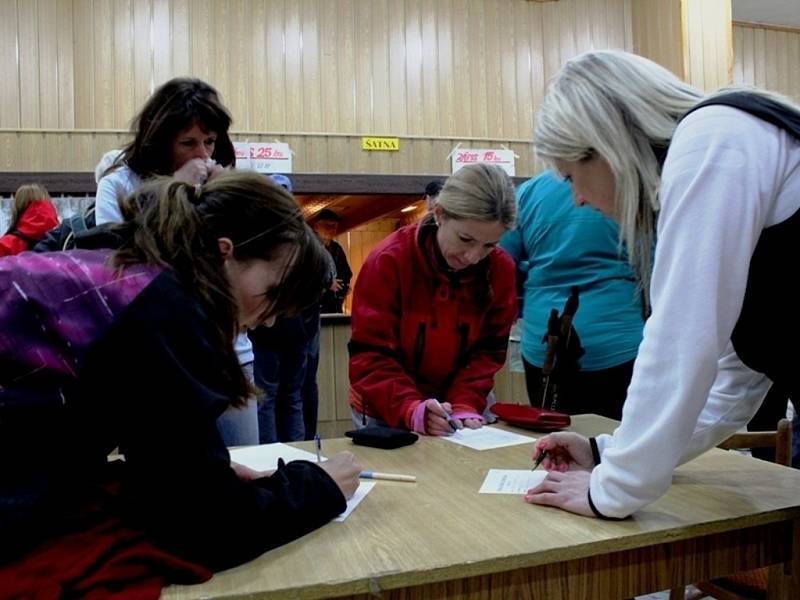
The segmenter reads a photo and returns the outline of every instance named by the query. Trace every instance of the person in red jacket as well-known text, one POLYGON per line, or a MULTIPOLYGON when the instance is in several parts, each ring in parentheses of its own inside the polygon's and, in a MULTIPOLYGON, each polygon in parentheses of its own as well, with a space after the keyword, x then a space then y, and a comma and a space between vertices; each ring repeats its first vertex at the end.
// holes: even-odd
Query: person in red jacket
POLYGON ((482 415, 495 373, 504 365, 509 332, 516 315, 515 270, 512 258, 496 245, 504 232, 515 224, 516 202, 512 181, 500 168, 482 163, 462 168, 447 180, 430 214, 421 222, 401 228, 382 241, 369 255, 358 274, 352 305, 352 335, 349 347, 350 402, 355 425, 385 424, 431 435, 447 435, 456 427, 480 428, 483 423, 482 415))
POLYGON ((15 255, 27 250, 44 237, 46 233, 58 225, 58 217, 47 190, 39 184, 27 184, 19 187, 15 194, 10 227, 0 239, 0 256, 15 255))

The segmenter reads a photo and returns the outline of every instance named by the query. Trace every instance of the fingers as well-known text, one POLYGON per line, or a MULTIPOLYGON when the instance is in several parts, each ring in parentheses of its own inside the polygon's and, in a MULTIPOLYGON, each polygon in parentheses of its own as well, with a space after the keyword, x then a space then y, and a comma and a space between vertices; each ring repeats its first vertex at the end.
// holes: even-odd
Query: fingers
POLYGON ((471 429, 478 429, 482 427, 482 421, 481 421, 477 419, 464 419, 463 424, 467 427, 471 429))

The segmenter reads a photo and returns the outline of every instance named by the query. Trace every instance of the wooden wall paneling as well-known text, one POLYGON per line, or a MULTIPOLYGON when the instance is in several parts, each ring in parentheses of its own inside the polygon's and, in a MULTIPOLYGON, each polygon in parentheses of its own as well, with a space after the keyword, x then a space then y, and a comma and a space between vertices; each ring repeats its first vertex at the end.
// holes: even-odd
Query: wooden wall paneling
POLYGON ((67 170, 66 161, 66 155, 71 151, 67 144, 67 137, 59 133, 49 132, 42 134, 42 157, 43 165, 47 165, 47 169, 60 170, 67 170))
MULTIPOLYGON (((304 90, 302 85, 303 77, 303 38, 301 28, 300 4, 295 1, 285 1, 284 6, 284 28, 283 32, 285 52, 284 57, 284 86, 283 91, 284 109, 286 117, 286 128, 290 131, 304 131, 303 116, 303 106, 304 90)), ((280 94, 280 89, 274 90, 280 94)))
MULTIPOLYGON (((359 133, 376 134, 373 118, 374 114, 371 57, 374 50, 371 45, 372 40, 371 0, 355 0, 353 39, 354 57, 354 79, 352 83, 355 100, 355 116, 354 131, 359 133)), ((371 153, 363 152, 360 157, 361 166, 358 172, 367 171, 371 153)))
POLYGON ((73 27, 73 0, 56 0, 56 24, 58 86, 56 95, 58 104, 58 127, 72 129, 75 125, 74 51, 75 39, 73 27))
MULTIPOLYGON (((251 4, 250 0, 230 0, 227 4, 229 20, 228 34, 227 61, 228 80, 225 88, 226 92, 223 100, 228 108, 236 124, 236 128, 252 132, 251 116, 253 112, 251 108, 251 94, 255 94, 252 75, 252 68, 251 63, 253 56, 251 49, 252 37, 251 4)), ((222 54, 223 48, 218 48, 218 54, 222 54)), ((264 61, 263 55, 256 60, 264 61)))
MULTIPOLYGON (((192 73, 192 66, 194 37, 192 33, 193 24, 191 10, 193 0, 169 0, 171 8, 171 51, 170 56, 171 70, 167 79, 178 76, 186 76, 192 73)), ((197 42, 202 44, 202 37, 198 36, 197 42)))
MULTIPOLYGON (((369 5, 368 13, 370 18, 369 39, 365 41, 370 50, 369 56, 370 62, 370 96, 372 125, 370 131, 383 135, 393 135, 392 127, 390 95, 389 60, 389 37, 387 33, 389 29, 389 9, 387 0, 373 0, 369 5)), ((395 154, 392 152, 379 152, 376 154, 395 154)))
POLYGON ((570 58, 574 57, 578 52, 575 36, 576 16, 574 8, 574 0, 568 2, 558 2, 554 3, 554 7, 558 26, 557 31, 557 46, 560 54, 559 69, 570 58))
MULTIPOLYGON (((212 39, 213 33, 211 18, 213 0, 191 0, 189 7, 191 40, 190 45, 189 73, 206 81, 217 87, 213 79, 213 60, 212 53, 213 43, 212 39)), ((225 90, 219 90, 224 96, 225 90)))
POLYGON ((590 25, 590 33, 591 47, 595 49, 601 49, 608 48, 607 35, 607 27, 606 23, 607 17, 606 3, 605 0, 592 0, 589 4, 587 15, 590 25))
POLYGON ((336 389, 335 380, 335 354, 338 349, 334 342, 333 328, 326 325, 321 328, 320 337, 320 351, 317 378, 319 395, 318 416, 318 422, 328 422, 336 419, 336 403, 335 393, 336 389))
MULTIPOLYGON (((788 42, 789 38, 789 34, 784 31, 775 31, 776 45, 776 51, 775 55, 776 65, 776 89, 783 89, 785 94, 789 92, 791 72, 790 67, 788 42)), ((791 64, 795 71, 800 69, 800 64, 795 59, 791 64)))
POLYGON ((457 132, 456 135, 465 136, 488 137, 494 134, 489 129, 489 112, 494 109, 489 107, 488 102, 486 50, 486 30, 485 26, 486 18, 485 10, 488 6, 480 0, 470 0, 465 17, 468 23, 468 48, 469 74, 471 102, 471 120, 466 130, 457 132))
POLYGON ((508 8, 507 2, 485 3, 483 7, 484 14, 482 20, 484 40, 481 53, 484 64, 485 76, 486 135, 503 137, 509 134, 506 128, 506 101, 505 78, 507 65, 502 64, 505 57, 505 49, 509 46, 513 47, 513 37, 503 30, 501 12, 505 12, 508 8))
POLYGON ((800 62, 800 30, 778 29, 752 24, 735 23, 733 29, 734 41, 733 45, 734 55, 734 83, 741 85, 754 85, 772 90, 789 96, 800 102, 800 71, 797 67, 800 62))
POLYGON ((744 80, 744 72, 740 54, 745 43, 744 39, 745 37, 742 28, 738 27, 733 27, 733 41, 734 55, 733 72, 734 82, 738 83, 744 80))
MULTIPOLYGON (((321 80, 320 40, 320 26, 324 28, 325 24, 320 20, 321 14, 320 0, 305 0, 300 4, 301 10, 302 57, 302 126, 305 131, 323 131, 323 123, 322 116, 323 110, 321 80)), ((323 145, 317 144, 319 150, 323 145)))
MULTIPOLYGON (((132 0, 113 0, 112 20, 113 24, 111 45, 112 49, 112 71, 105 73, 101 71, 101 78, 108 78, 112 80, 113 107, 111 127, 124 127, 131 119, 135 112, 140 107, 134 105, 135 89, 133 42, 135 34, 133 13, 134 9, 132 0)), ((144 45, 148 44, 149 34, 148 38, 141 41, 144 45)), ((141 3, 140 9, 144 9, 145 3, 141 3)))
POLYGON ((543 62, 544 66, 545 82, 549 81, 552 76, 556 74, 563 64, 559 47, 559 42, 558 21, 555 3, 541 4, 542 13, 541 28, 541 32, 543 43, 543 62))
POLYGON ((66 136, 66 145, 67 149, 65 165, 65 170, 74 171, 86 170, 88 165, 99 160, 99 156, 96 157, 93 151, 95 136, 83 133, 68 133, 66 136))
POLYGON ((800 102, 800 71, 797 67, 800 63, 800 30, 788 34, 787 47, 787 63, 789 71, 789 79, 786 93, 792 97, 796 102, 800 102))
POLYGON ((776 90, 780 88, 780 82, 778 70, 778 59, 777 36, 777 32, 771 31, 765 31, 765 56, 769 58, 765 62, 765 85, 767 89, 776 90))
POLYGON ((754 84, 759 87, 765 88, 767 83, 766 78, 766 30, 762 28, 758 28, 753 31, 754 39, 754 84))
MULTIPOLYGON (((746 85, 755 85, 755 30, 752 28, 739 28, 742 33, 741 59, 742 69, 742 79, 737 82, 746 85)), ((734 46, 735 50, 738 47, 734 46)))
MULTIPOLYGON (((208 80, 224 97, 231 98, 231 58, 232 42, 230 29, 231 21, 231 3, 212 0, 210 10, 210 37, 206 42, 209 46, 211 65, 211 73, 208 80)), ((247 119, 244 115, 240 118, 247 119)))
POLYGON ((633 51, 654 61, 669 69, 678 76, 683 78, 684 70, 681 0, 671 0, 667 2, 656 0, 641 0, 634 3, 632 11, 633 41, 633 51))
POLYGON ((115 72, 114 61, 114 42, 113 6, 111 2, 97 1, 92 3, 89 7, 93 15, 91 30, 85 31, 85 35, 93 36, 92 54, 89 68, 95 73, 91 79, 93 86, 89 93, 94 99, 93 119, 92 128, 103 129, 116 127, 114 116, 115 91, 114 78, 107 75, 115 72))
POLYGON ((582 52, 592 48, 592 38, 591 23, 588 17, 590 10, 590 0, 574 0, 575 24, 575 42, 577 52, 582 52))
POLYGON ((470 64, 471 53, 478 50, 473 48, 473 41, 469 34, 468 0, 452 0, 452 14, 454 18, 451 23, 453 48, 454 126, 451 135, 464 135, 471 130, 473 103, 470 64))
POLYGON ((355 12, 353 0, 347 0, 337 3, 338 9, 337 13, 338 49, 336 56, 339 67, 337 67, 339 76, 336 96, 331 97, 331 102, 337 102, 339 114, 339 123, 337 131, 345 133, 352 133, 356 131, 356 109, 355 74, 356 58, 358 50, 355 46, 355 12))
MULTIPOLYGON (((455 113, 457 109, 456 105, 453 39, 453 20, 456 18, 453 13, 451 0, 441 0, 433 4, 436 10, 437 34, 437 45, 435 50, 437 58, 438 78, 437 84, 439 97, 438 113, 439 131, 449 135, 454 135, 457 130, 455 113)), ((406 165, 410 170, 410 164, 407 160, 406 165)))
POLYGON ((17 51, 19 42, 20 28, 18 24, 17 3, 13 2, 0 2, 0 72, 4 73, 8 79, 0 88, 0 127, 7 128, 20 128, 20 91, 18 56, 17 51))
POLYGON ((693 4, 698 4, 699 14, 703 24, 702 59, 705 73, 704 77, 708 92, 714 90, 725 85, 729 85, 732 79, 730 67, 729 52, 731 46, 730 31, 731 24, 730 9, 730 0, 715 0, 711 2, 707 0, 700 3, 694 0, 693 4))
POLYGON ((347 348, 351 335, 350 321, 337 321, 333 328, 333 343, 336 350, 334 358, 334 382, 335 414, 337 421, 343 421, 346 426, 352 422, 349 401, 349 354, 347 348))
MULTIPOLYGON (((39 123, 34 127, 57 128, 61 125, 59 97, 66 91, 61 86, 61 74, 59 70, 59 30, 66 30, 57 22, 58 16, 56 0, 37 0, 33 5, 37 7, 38 65, 38 93, 40 116, 39 123)), ((66 47, 65 52, 71 49, 66 47)))
POLYGON ((327 170, 335 172, 353 172, 353 163, 352 156, 354 152, 352 148, 352 143, 348 138, 338 137, 331 137, 327 139, 328 162, 327 170))
POLYGON ((405 7, 402 1, 390 1, 387 6, 387 28, 389 91, 388 103, 389 121, 388 131, 395 135, 407 134, 409 130, 407 108, 408 104, 407 91, 407 63, 405 39, 405 7))
MULTIPOLYGON (((172 18, 173 3, 169 0, 152 0, 152 50, 149 55, 152 62, 152 76, 147 88, 155 89, 173 77, 175 73, 173 61, 173 53, 171 44, 175 23, 172 18)), ((188 48, 184 48, 184 53, 188 53, 188 48)), ((144 100, 140 100, 139 105, 143 104, 144 100)))
POLYGON ((267 131, 272 130, 287 131, 286 106, 288 99, 284 92, 285 76, 285 55, 283 39, 284 23, 284 2, 280 1, 267 2, 267 27, 266 31, 267 61, 267 80, 268 118, 264 128, 267 131))
POLYGON ((544 59, 544 42, 542 16, 542 6, 537 3, 529 3, 527 7, 529 14, 529 19, 527 23, 529 31, 528 36, 529 48, 530 92, 531 103, 521 103, 521 105, 530 107, 531 117, 529 121, 527 138, 532 138, 535 116, 543 101, 547 82, 544 59))
POLYGON ((280 102, 280 94, 270 89, 268 83, 268 66, 269 62, 267 42, 269 24, 267 22, 267 8, 263 0, 252 0, 249 4, 250 10, 248 17, 250 30, 248 43, 244 49, 248 57, 247 83, 245 85, 245 92, 249 100, 249 111, 244 128, 238 121, 242 119, 244 123, 245 116, 234 116, 235 122, 234 129, 245 129, 249 131, 264 131, 268 129, 268 117, 271 103, 280 102))
POLYGON ((419 11, 421 38, 421 96, 422 104, 423 126, 421 132, 426 135, 437 136, 446 133, 443 129, 440 115, 441 105, 439 94, 441 75, 439 71, 438 46, 438 32, 442 24, 438 21, 435 3, 431 2, 423 2, 419 7, 419 11))
POLYGON ((341 109, 339 100, 340 70, 345 73, 348 65, 340 65, 338 58, 339 52, 339 29, 340 25, 338 17, 339 9, 338 3, 330 2, 320 2, 319 11, 320 25, 318 31, 320 94, 321 131, 340 131, 339 113, 341 109))
POLYGON ((424 130, 425 124, 423 118, 424 94, 422 78, 422 36, 420 20, 420 0, 403 0, 405 10, 404 14, 405 34, 406 80, 407 120, 409 133, 420 133, 424 130))
POLYGON ((5 3, 17 5, 17 13, 14 18, 17 25, 17 31, 13 33, 17 40, 16 48, 11 49, 10 56, 15 58, 18 54, 18 62, 14 64, 12 69, 3 72, 14 73, 18 81, 17 91, 22 101, 18 106, 17 125, 22 128, 36 128, 41 127, 41 122, 40 61, 38 1, 19 3, 5 3))
POLYGON ((153 82, 154 72, 154 59, 153 50, 155 42, 153 26, 154 22, 153 5, 152 0, 137 0, 132 3, 132 77, 131 81, 132 91, 127 107, 130 111, 129 115, 119 114, 118 119, 121 127, 127 124, 135 112, 141 108, 154 90, 153 82))
POLYGON ((5 171, 14 170, 16 163, 16 158, 15 154, 18 134, 13 132, 0 132, 0 169, 5 171))

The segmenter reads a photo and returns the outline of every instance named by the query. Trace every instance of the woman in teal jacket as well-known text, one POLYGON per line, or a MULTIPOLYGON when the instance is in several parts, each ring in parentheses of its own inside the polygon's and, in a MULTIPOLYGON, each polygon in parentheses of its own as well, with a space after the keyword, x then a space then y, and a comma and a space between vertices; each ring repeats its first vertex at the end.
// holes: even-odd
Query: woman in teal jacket
POLYGON ((542 342, 552 308, 562 309, 572 286, 578 286, 581 303, 572 323, 586 352, 580 360, 580 370, 562 384, 556 409, 569 414, 592 413, 619 419, 643 330, 643 305, 635 278, 619 245, 618 225, 598 212, 575 206, 572 201, 571 186, 550 171, 546 171, 518 187, 518 228, 505 233, 500 245, 513 256, 520 271, 527 272, 524 288, 522 349, 529 400, 534 405, 541 405, 541 386, 545 347, 542 342))

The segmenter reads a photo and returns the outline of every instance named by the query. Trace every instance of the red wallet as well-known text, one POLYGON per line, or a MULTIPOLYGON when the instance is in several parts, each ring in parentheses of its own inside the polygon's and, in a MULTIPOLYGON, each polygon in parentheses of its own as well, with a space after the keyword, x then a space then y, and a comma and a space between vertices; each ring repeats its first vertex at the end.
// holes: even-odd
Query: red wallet
POLYGON ((500 419, 512 425, 524 428, 542 431, 553 431, 565 428, 572 423, 569 415, 555 411, 534 407, 509 403, 496 403, 490 406, 490 411, 500 419))

